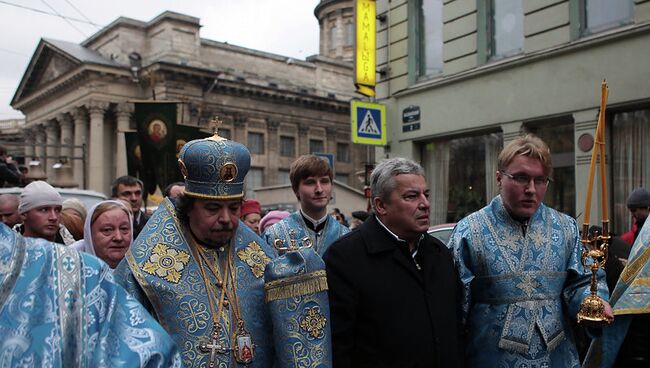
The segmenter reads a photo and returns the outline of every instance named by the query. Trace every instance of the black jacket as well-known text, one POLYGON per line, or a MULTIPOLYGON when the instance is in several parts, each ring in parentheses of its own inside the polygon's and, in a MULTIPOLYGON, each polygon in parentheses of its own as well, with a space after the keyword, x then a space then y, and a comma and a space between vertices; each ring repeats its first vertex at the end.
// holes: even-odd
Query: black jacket
POLYGON ((150 217, 142 210, 140 210, 139 214, 139 218, 134 216, 133 221, 133 239, 135 240, 146 224, 150 217))
POLYGON ((20 182, 20 174, 15 166, 15 165, 7 163, 5 160, 0 160, 0 187, 4 187, 6 182, 7 183, 13 186, 17 186, 20 182))
POLYGON ((461 365, 460 312, 460 284, 451 253, 443 243, 426 234, 419 246, 416 259, 422 270, 418 270, 404 243, 400 243, 380 225, 373 215, 358 230, 348 234, 332 244, 324 256, 326 264, 331 313, 334 367, 457 367, 461 365))

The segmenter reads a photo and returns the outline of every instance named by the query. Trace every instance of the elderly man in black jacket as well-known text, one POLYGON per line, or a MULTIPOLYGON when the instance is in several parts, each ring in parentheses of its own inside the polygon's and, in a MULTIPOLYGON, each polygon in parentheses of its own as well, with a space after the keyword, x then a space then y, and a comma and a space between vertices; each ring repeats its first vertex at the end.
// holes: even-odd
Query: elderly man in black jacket
POLYGON ((371 175, 372 200, 375 214, 355 231, 346 235, 331 245, 324 257, 326 263, 332 323, 334 367, 457 367, 461 365, 459 282, 450 251, 441 242, 427 234, 429 223, 429 194, 422 167, 411 160, 396 158, 379 163, 371 175))

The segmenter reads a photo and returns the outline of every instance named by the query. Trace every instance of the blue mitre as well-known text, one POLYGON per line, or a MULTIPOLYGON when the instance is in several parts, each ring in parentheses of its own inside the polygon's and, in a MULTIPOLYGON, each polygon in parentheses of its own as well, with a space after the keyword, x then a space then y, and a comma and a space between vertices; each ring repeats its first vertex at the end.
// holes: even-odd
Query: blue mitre
POLYGON ((180 152, 178 163, 186 184, 184 193, 192 197, 210 199, 233 199, 242 198, 244 194, 244 179, 250 167, 251 157, 249 150, 240 143, 223 138, 215 134, 211 137, 203 139, 193 140, 185 144, 180 152))

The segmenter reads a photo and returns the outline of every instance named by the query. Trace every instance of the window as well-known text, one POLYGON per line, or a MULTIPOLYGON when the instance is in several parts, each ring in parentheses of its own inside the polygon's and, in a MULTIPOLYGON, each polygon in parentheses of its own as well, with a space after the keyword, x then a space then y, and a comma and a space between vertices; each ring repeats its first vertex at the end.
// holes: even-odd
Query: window
POLYGON ((252 154, 264 154, 264 134, 260 133, 249 132, 248 135, 248 148, 252 154))
POLYGON ((218 128, 217 131, 218 135, 221 137, 231 140, 231 130, 226 128, 218 128))
POLYGON ((345 35, 345 46, 353 46, 354 44, 354 35, 355 37, 354 23, 350 22, 345 25, 346 32, 345 35))
POLYGON ((251 168, 248 172, 245 179, 246 185, 246 194, 245 194, 247 198, 254 198, 255 194, 254 190, 263 186, 263 168, 251 168))
POLYGON ((337 148, 336 157, 337 161, 345 162, 349 162, 349 144, 345 143, 337 143, 337 148))
POLYGON ((576 188, 575 177, 575 154, 574 129, 573 117, 560 117, 553 120, 549 120, 531 125, 525 125, 526 131, 533 133, 543 140, 549 147, 551 154, 551 160, 553 164, 553 182, 548 186, 546 194, 544 198, 544 203, 548 206, 574 217, 576 216, 575 209, 576 188))
POLYGON ((443 46, 442 35, 443 26, 442 19, 442 0, 420 0, 418 4, 418 16, 416 20, 416 37, 418 41, 417 54, 417 72, 419 77, 423 77, 435 75, 442 72, 443 65, 442 50, 443 46))
POLYGON ((324 152, 324 145, 322 140, 312 139, 310 139, 309 142, 310 154, 316 153, 320 153, 324 152))
POLYGON ((336 26, 332 26, 332 27, 330 30, 330 49, 335 49, 337 46, 337 41, 336 43, 337 37, 337 28, 336 26))
POLYGON ((281 136, 280 139, 280 156, 285 157, 294 157, 295 155, 295 139, 294 137, 286 136, 281 136))
POLYGON ((290 175, 289 177, 290 172, 289 170, 285 170, 281 169, 279 170, 278 171, 278 177, 277 175, 278 181, 277 185, 290 184, 290 175))
POLYGON ((519 53, 523 48, 524 39, 523 24, 523 9, 522 0, 493 0, 491 4, 491 11, 489 23, 490 37, 490 54, 492 58, 500 58, 510 56, 519 53))
POLYGON ((455 222, 485 206, 498 192, 495 176, 498 155, 503 146, 503 138, 502 133, 487 133, 482 135, 461 137, 447 140, 434 141, 424 145, 422 153, 423 163, 430 192, 431 214, 431 224, 439 224, 449 222, 455 222))
POLYGON ((615 1, 609 0, 584 0, 584 5, 585 33, 592 33, 615 27, 628 22, 632 20, 634 8, 632 0, 615 1))
POLYGON ((611 134, 611 142, 606 142, 609 146, 611 153, 606 159, 612 162, 612 171, 609 177, 612 181, 612 188, 613 230, 615 234, 622 234, 630 229, 632 224, 630 212, 625 203, 631 191, 639 187, 650 189, 650 147, 647 142, 650 135, 650 108, 641 109, 615 113, 611 119, 611 125, 606 128, 611 134))

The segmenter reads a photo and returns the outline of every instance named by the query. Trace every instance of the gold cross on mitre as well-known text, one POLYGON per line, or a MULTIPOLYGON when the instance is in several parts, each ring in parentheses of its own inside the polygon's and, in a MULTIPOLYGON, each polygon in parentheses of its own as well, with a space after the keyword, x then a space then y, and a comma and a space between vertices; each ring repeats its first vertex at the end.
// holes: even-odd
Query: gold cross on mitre
POLYGON ((209 128, 213 131, 213 136, 209 138, 218 141, 227 140, 227 139, 218 135, 218 129, 223 123, 223 121, 219 120, 219 118, 215 115, 208 124, 209 128))

